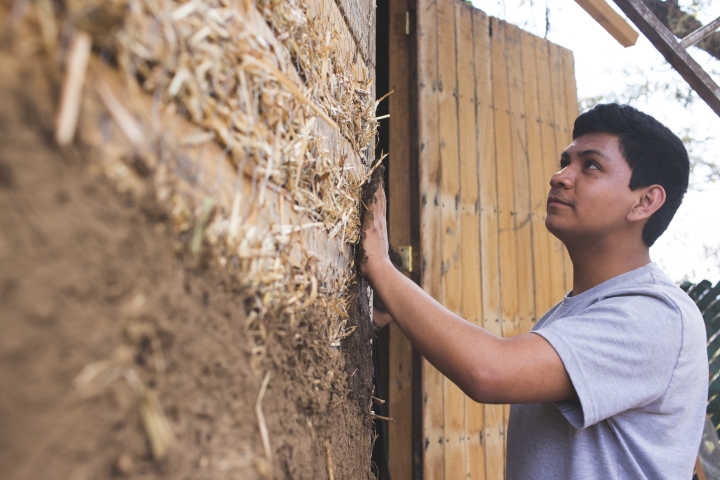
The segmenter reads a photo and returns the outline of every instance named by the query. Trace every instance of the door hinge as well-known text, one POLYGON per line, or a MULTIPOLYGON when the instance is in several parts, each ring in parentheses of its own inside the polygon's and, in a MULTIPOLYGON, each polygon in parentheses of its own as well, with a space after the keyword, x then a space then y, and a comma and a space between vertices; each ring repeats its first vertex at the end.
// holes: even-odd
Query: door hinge
POLYGON ((415 267, 414 262, 413 250, 412 246, 400 246, 396 248, 401 260, 401 269, 405 272, 412 273, 415 267))

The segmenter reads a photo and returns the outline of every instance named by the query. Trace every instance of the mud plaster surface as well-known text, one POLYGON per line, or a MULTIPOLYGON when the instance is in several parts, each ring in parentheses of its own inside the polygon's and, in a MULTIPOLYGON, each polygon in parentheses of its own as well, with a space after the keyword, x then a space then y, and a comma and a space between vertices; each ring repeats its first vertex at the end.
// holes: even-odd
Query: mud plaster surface
POLYGON ((371 339, 365 284, 360 280, 350 322, 361 326, 336 351, 330 350, 308 311, 294 328, 267 319, 267 356, 252 369, 242 307, 243 295, 219 267, 177 252, 165 209, 152 198, 132 198, 121 194, 92 167, 99 161, 80 145, 60 150, 52 139, 57 73, 44 64, 27 60, 19 62, 0 50, 0 302, 0 479, 62 478, 75 480, 124 477, 133 478, 260 479, 264 454, 254 407, 265 371, 272 372, 262 407, 268 426, 275 478, 328 479, 328 442, 336 479, 369 479, 372 432, 369 415, 372 384, 371 339), (140 417, 138 396, 123 378, 83 391, 72 382, 88 364, 119 357, 156 393, 179 441, 161 462, 153 462, 140 417))

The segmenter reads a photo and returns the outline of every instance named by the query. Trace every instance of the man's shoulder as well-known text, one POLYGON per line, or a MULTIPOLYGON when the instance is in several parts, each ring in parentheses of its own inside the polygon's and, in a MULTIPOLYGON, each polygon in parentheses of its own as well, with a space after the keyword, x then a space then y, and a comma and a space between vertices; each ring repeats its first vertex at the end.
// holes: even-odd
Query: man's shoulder
POLYGON ((613 300, 628 302, 628 308, 633 305, 639 308, 646 308, 646 306, 667 310, 667 314, 674 312, 680 315, 688 315, 697 319, 701 318, 698 310, 691 298, 665 274, 663 270, 654 264, 650 264, 634 275, 629 275, 600 292, 594 301, 613 300))

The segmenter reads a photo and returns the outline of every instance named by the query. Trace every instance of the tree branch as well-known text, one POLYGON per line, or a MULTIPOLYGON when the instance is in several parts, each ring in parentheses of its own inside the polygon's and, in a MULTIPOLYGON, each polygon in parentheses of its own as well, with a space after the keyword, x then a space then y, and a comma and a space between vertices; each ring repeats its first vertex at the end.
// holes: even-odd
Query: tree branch
MULTIPOLYGON (((669 30, 679 38, 682 38, 699 28, 702 27, 702 23, 691 15, 681 10, 677 0, 642 0, 648 7, 669 30)), ((705 51, 720 61, 720 32, 715 32, 694 46, 705 51)))

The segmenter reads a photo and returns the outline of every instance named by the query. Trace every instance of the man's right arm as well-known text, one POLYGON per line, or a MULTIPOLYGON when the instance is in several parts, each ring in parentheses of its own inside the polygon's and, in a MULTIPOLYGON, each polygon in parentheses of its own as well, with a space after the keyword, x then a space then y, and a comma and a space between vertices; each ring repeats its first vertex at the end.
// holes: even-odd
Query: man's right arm
POLYGON ((383 190, 378 188, 378 197, 372 207, 371 215, 364 225, 363 245, 367 258, 362 265, 362 271, 391 316, 421 354, 475 401, 486 403, 525 403, 566 400, 577 398, 572 383, 558 354, 545 339, 532 333, 505 339, 465 320, 449 311, 393 266, 388 257, 387 229, 385 222, 385 199, 383 190))

